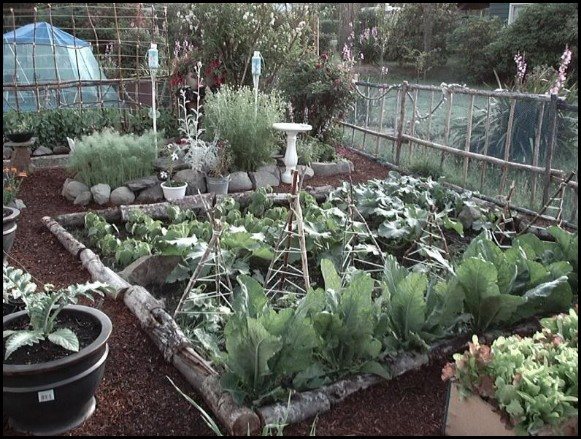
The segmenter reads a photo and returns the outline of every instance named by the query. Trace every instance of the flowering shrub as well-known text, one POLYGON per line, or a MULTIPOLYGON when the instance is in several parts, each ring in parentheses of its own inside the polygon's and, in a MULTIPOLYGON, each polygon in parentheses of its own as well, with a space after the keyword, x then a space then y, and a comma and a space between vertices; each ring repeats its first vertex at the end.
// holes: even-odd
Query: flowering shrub
POLYGON ((381 55, 381 46, 377 27, 373 27, 371 28, 367 28, 363 30, 358 39, 358 49, 360 53, 360 58, 362 62, 371 63, 376 62, 380 59, 381 55))
POLYGON ((312 134, 327 141, 332 125, 332 119, 342 117, 343 113, 348 110, 353 103, 355 98, 351 85, 351 75, 349 69, 353 61, 348 58, 345 63, 337 65, 330 61, 327 53, 317 57, 305 57, 294 64, 292 68, 285 71, 281 74, 279 87, 292 104, 293 110, 293 119, 298 122, 307 122, 313 127, 312 134), (305 112, 308 116, 304 119, 305 112))
POLYGON ((263 3, 192 3, 183 11, 178 12, 177 18, 181 25, 182 34, 189 35, 191 40, 201 52, 201 59, 207 64, 208 74, 213 75, 217 83, 221 84, 226 81, 233 86, 250 85, 252 81, 250 69, 250 60, 254 50, 259 50, 266 61, 262 70, 261 84, 271 84, 280 68, 295 62, 307 49, 309 40, 309 29, 306 23, 310 22, 310 7, 306 4, 294 4, 289 10, 283 4, 263 3))

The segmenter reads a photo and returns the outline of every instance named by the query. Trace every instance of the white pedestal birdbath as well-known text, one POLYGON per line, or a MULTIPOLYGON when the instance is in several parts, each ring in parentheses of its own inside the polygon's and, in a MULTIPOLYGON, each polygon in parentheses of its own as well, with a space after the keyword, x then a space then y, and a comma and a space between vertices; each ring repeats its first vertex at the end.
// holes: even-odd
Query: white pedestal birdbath
POLYGON ((292 170, 296 169, 298 158, 296 150, 296 137, 299 132, 306 132, 311 130, 313 127, 307 124, 291 123, 274 123, 272 128, 287 132, 287 143, 286 152, 284 157, 284 161, 286 168, 285 172, 282 174, 281 179, 283 183, 290 184, 292 181, 292 170))

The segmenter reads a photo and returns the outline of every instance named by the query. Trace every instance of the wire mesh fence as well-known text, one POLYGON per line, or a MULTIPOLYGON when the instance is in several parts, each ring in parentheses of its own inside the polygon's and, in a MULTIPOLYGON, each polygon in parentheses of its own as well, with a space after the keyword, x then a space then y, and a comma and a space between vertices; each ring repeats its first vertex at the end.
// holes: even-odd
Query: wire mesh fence
POLYGON ((497 202, 509 203, 516 208, 532 212, 542 211, 542 216, 575 225, 577 221, 578 108, 554 96, 471 89, 456 85, 435 86, 403 83, 393 85, 357 82, 357 100, 354 109, 342 123, 345 142, 360 151, 404 170, 435 178, 444 177, 448 182, 476 192, 497 202), (513 181, 515 189, 510 191, 513 181))
POLYGON ((171 54, 167 36, 167 8, 161 4, 129 3, 76 3, 30 4, 4 4, 3 9, 3 107, 4 111, 40 111, 50 109, 118 108, 132 110, 152 106, 152 79, 148 68, 146 55, 151 43, 156 43, 159 51, 160 67, 155 77, 157 103, 160 108, 166 108, 176 105, 168 79, 171 54))

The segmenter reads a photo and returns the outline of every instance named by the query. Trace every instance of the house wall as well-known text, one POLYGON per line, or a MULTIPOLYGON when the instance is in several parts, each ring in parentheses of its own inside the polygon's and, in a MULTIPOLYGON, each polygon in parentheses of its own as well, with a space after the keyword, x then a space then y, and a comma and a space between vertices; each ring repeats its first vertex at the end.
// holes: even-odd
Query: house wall
POLYGON ((490 5, 488 9, 488 13, 493 16, 498 16, 502 21, 506 23, 508 22, 509 12, 509 3, 490 3, 490 5))

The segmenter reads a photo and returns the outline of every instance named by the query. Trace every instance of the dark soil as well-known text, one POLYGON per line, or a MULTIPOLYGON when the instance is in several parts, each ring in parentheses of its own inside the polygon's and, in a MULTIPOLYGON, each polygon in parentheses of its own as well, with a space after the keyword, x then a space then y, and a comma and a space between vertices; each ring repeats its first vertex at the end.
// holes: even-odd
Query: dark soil
MULTIPOLYGON (((25 346, 12 353, 8 360, 3 361, 6 364, 16 364, 21 365, 42 363, 60 359, 70 355, 74 352, 63 348, 47 340, 44 340, 30 346, 25 346)), ((77 335, 80 350, 94 341, 99 336, 100 330, 100 324, 93 318, 85 314, 77 314, 64 311, 59 314, 56 320, 55 329, 64 328, 70 329, 77 335)), ((29 329, 29 320, 27 315, 8 324, 4 329, 21 330, 25 330, 29 329)))
MULTIPOLYGON (((195 393, 174 367, 166 362, 153 343, 140 328, 137 320, 121 301, 107 299, 98 307, 112 319, 113 331, 109 341, 110 351, 103 380, 96 394, 97 408, 93 416, 80 427, 67 435, 95 435, 206 436, 212 434, 197 410, 184 400, 169 382, 168 377, 207 411, 201 397, 195 393)), ((316 422, 316 435, 440 435, 443 413, 445 409, 445 384, 440 380, 441 362, 357 393, 319 417, 316 422)), ((74 257, 68 253, 40 221, 42 217, 100 208, 95 205, 85 207, 75 206, 60 195, 66 175, 62 169, 43 169, 35 172, 24 180, 19 196, 28 207, 22 211, 9 263, 30 272, 38 284, 53 283, 57 287, 90 281, 90 275, 74 257)), ((374 178, 385 178, 389 169, 349 151, 339 151, 355 163, 355 172, 350 175, 354 183, 374 178)), ((337 185, 348 180, 349 175, 310 179, 308 185, 315 186, 330 184, 337 185)), ((305 435, 309 433, 313 420, 308 420, 297 425, 287 427, 285 434, 305 435)), ((4 418, 3 435, 15 435, 4 418)))

